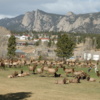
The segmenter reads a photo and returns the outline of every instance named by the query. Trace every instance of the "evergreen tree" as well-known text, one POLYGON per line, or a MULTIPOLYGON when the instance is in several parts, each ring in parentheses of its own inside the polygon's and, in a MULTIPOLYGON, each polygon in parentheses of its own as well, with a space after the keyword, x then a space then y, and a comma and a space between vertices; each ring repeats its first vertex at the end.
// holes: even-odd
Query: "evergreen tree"
POLYGON ((75 42, 73 42, 71 38, 66 34, 62 34, 64 35, 59 36, 57 44, 57 51, 56 49, 57 56, 63 58, 64 61, 64 58, 68 58, 72 56, 73 55, 73 51, 75 47, 75 42))
POLYGON ((39 46, 41 44, 41 40, 37 40, 39 41, 35 42, 35 46, 39 46))
POLYGON ((16 47, 16 39, 14 35, 11 35, 11 36, 8 41, 8 49, 7 47, 8 51, 7 54, 9 58, 11 58, 15 57, 16 53, 15 55, 16 47))
POLYGON ((52 43, 51 39, 49 39, 48 46, 49 47, 51 47, 52 43))
POLYGON ((28 42, 25 42, 25 46, 28 46, 28 42))
POLYGON ((96 37, 96 41, 97 45, 96 43, 96 49, 100 49, 100 37, 98 37, 100 36, 96 37))

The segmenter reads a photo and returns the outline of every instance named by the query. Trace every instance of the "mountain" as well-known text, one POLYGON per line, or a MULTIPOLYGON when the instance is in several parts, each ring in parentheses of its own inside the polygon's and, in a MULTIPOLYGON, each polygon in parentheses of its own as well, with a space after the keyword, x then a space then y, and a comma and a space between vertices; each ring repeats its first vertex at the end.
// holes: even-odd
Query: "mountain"
POLYGON ((0 26, 6 27, 6 28, 10 30, 14 30, 18 31, 27 30, 23 28, 25 27, 22 26, 22 20, 24 16, 25 15, 21 15, 19 16, 18 16, 14 18, 5 18, 0 20, 0 26))
POLYGON ((83 14, 79 14, 77 15, 72 12, 68 12, 66 15, 62 15, 47 13, 43 11, 39 10, 35 10, 37 11, 28 12, 22 15, 18 16, 14 18, 10 18, 2 19, 0 21, 0 26, 6 27, 7 29, 19 31, 26 31, 24 30, 33 31, 31 30, 36 31, 57 31, 74 32, 91 33, 100 33, 100 12, 94 13, 83 14))
POLYGON ((2 37, 6 35, 10 35, 11 33, 9 30, 3 27, 0 27, 0 36, 2 37))

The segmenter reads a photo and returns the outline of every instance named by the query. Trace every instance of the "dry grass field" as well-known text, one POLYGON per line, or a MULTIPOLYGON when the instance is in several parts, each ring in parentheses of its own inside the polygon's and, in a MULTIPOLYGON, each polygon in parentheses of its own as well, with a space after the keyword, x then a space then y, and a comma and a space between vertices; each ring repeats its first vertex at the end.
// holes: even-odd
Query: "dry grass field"
MULTIPOLYGON (((29 76, 22 77, 12 78, 11 79, 7 78, 8 75, 12 73, 16 70, 16 71, 20 72, 20 68, 16 68, 10 69, 7 68, 6 70, 0 70, 0 100, 100 100, 100 85, 99 80, 100 82, 100 77, 98 78, 95 74, 93 69, 89 74, 97 80, 96 82, 89 82, 85 80, 81 80, 81 83, 77 83, 63 84, 55 84, 55 81, 61 79, 59 78, 55 78, 50 75, 51 76, 48 76, 45 74, 46 77, 42 77, 38 74, 32 74, 29 76)), ((79 68, 75 70, 83 70, 87 71, 87 69, 85 69, 79 68)), ((24 71, 28 71, 27 66, 26 68, 25 66, 24 71)), ((59 71, 59 73, 61 73, 63 72, 61 68, 59 71)), ((65 74, 63 74, 63 77, 65 77, 65 74)), ((69 76, 68 78, 70 78, 69 76)), ((62 77, 61 78, 62 80, 62 77)))

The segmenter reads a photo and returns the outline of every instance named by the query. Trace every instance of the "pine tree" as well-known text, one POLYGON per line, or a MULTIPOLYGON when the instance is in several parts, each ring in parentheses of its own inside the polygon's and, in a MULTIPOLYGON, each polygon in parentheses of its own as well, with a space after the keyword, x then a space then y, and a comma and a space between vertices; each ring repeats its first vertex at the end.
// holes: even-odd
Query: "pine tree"
POLYGON ((7 47, 8 51, 7 54, 9 58, 11 58, 15 57, 16 53, 15 55, 16 47, 16 39, 14 35, 11 35, 11 36, 8 41, 8 49, 7 47))
POLYGON ((100 37, 98 37, 100 36, 96 37, 96 49, 100 49, 100 37))
POLYGON ((48 46, 49 47, 51 47, 52 43, 51 39, 49 39, 48 46))
POLYGON ((73 42, 71 38, 66 34, 62 34, 64 35, 59 36, 57 44, 57 48, 56 52, 58 57, 63 58, 64 61, 64 58, 68 58, 72 56, 73 55, 73 51, 75 47, 75 42, 73 42))

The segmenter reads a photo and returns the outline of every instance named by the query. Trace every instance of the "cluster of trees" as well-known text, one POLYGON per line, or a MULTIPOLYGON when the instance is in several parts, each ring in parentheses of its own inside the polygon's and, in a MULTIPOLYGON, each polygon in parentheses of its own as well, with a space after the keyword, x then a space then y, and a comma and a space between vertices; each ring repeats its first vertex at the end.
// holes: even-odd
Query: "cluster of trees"
POLYGON ((90 34, 86 33, 88 34, 77 33, 73 34, 72 32, 72 35, 74 35, 75 40, 77 44, 84 43, 86 42, 87 38, 89 39, 91 43, 90 44, 93 49, 100 49, 100 38, 99 40, 100 34, 90 34))
MULTIPOLYGON (((25 35, 29 34, 33 34, 33 38, 39 38, 38 35, 38 34, 47 35, 50 37, 53 35, 58 35, 58 36, 62 34, 66 34, 70 35, 70 38, 71 36, 75 43, 76 42, 77 44, 81 43, 85 43, 86 39, 86 38, 90 38, 92 40, 92 44, 93 48, 98 49, 100 49, 100 39, 99 38, 100 34, 84 33, 74 33, 60 32, 47 32, 49 31, 42 32, 30 31, 18 32, 12 31, 13 34, 19 34, 20 35, 25 34, 25 35)), ((39 43, 36 43, 37 46, 39 43)))
MULTIPOLYGON (((88 40, 89 46, 90 46, 95 49, 100 49, 100 40, 99 38, 100 34, 90 34, 74 33, 58 32, 44 32, 46 33, 40 32, 33 32, 33 31, 30 33, 34 34, 38 39, 38 34, 45 34, 49 35, 50 38, 52 34, 53 35, 58 35, 58 41, 56 45, 57 49, 55 51, 58 57, 60 57, 64 59, 67 58, 71 57, 73 55, 73 51, 76 45, 76 44, 83 43, 87 43, 88 40)), ((16 44, 15 38, 13 34, 9 39, 8 42, 8 56, 11 57, 15 56, 16 44)), ((51 38, 47 45, 49 47, 53 46, 51 45, 53 44, 51 38)), ((34 45, 38 46, 41 42, 42 41, 39 41, 34 45)), ((24 32, 27 34, 28 34, 28 32, 24 32)))
MULTIPOLYGON (((72 40, 71 37, 66 34, 62 34, 64 35, 60 35, 58 38, 57 49, 56 50, 57 56, 63 58, 63 59, 71 57, 73 54, 73 49, 75 48, 75 44, 72 40)), ((7 54, 9 58, 14 58, 16 55, 15 50, 16 52, 16 39, 14 35, 11 35, 11 36, 8 41, 8 53, 7 54)), ((48 46, 49 48, 51 45, 51 41, 49 41, 48 46)))

